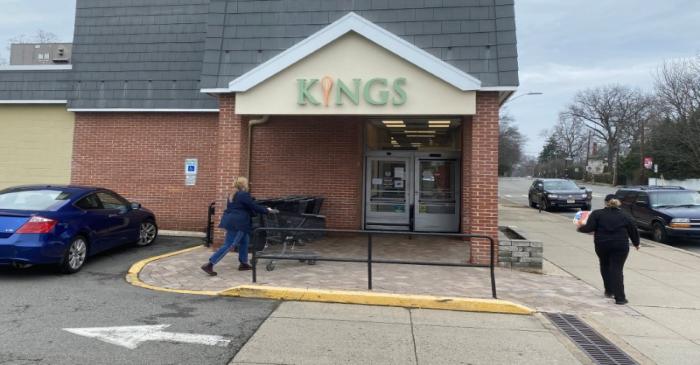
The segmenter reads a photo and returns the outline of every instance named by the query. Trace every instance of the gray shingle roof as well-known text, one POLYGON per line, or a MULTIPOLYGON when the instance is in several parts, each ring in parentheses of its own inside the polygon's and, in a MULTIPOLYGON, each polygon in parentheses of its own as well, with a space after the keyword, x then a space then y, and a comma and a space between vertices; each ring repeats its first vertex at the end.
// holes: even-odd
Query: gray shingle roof
POLYGON ((211 0, 210 10, 201 79, 203 88, 226 88, 229 82, 343 16, 352 11, 481 80, 483 86, 518 86, 518 71, 513 0, 288 0, 211 0))
POLYGON ((71 92, 71 69, 53 70, 14 70, 4 69, 0 71, 0 101, 13 100, 20 100, 24 101, 33 100, 69 100, 71 92))
POLYGON ((73 58, 75 77, 75 92, 69 103, 70 108, 92 108, 209 109, 219 107, 216 99, 200 93, 200 76, 206 31, 209 0, 77 0, 73 58))
POLYGON ((218 107, 217 99, 199 92, 201 88, 224 88, 232 80, 352 11, 481 80, 483 86, 518 86, 518 72, 513 0, 77 0, 73 56, 73 71, 0 71, 0 99, 69 100, 69 107, 76 109, 115 108, 146 109, 213 109, 218 107))

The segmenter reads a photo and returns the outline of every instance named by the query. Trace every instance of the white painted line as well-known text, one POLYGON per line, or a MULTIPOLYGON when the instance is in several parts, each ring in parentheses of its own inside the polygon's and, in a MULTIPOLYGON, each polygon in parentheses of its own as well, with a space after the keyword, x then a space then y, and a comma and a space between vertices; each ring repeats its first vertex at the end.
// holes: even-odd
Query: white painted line
POLYGON ((521 197, 526 197, 527 199, 528 195, 526 194, 522 194, 521 197))
POLYGON ((176 343, 185 343, 227 347, 231 341, 224 339, 222 336, 167 332, 162 331, 170 326, 168 323, 161 325, 129 326, 85 328, 64 328, 63 330, 70 332, 74 334, 96 339, 104 342, 134 350, 143 342, 152 341, 158 341, 176 343))
POLYGON ((513 196, 509 194, 504 195, 509 198, 510 198, 513 196))

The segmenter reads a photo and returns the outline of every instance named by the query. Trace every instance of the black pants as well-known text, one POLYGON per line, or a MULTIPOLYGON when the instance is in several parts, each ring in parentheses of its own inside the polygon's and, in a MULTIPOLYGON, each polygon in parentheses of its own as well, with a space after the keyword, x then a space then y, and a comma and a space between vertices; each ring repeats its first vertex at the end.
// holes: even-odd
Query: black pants
POLYGON ((600 245, 596 244, 595 251, 599 259, 601 275, 603 279, 604 287, 606 292, 614 295, 617 301, 626 300, 624 289, 623 276, 623 267, 629 252, 629 243, 623 245, 619 244, 611 245, 612 244, 600 245))

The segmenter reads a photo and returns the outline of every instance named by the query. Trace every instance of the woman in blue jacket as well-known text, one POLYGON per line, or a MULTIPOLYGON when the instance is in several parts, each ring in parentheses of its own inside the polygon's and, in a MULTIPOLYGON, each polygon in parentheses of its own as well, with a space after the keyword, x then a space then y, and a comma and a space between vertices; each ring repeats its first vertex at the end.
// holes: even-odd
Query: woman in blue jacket
POLYGON ((229 251, 233 247, 237 247, 239 255, 239 271, 248 270, 252 268, 248 262, 248 249, 250 237, 250 233, 252 229, 252 216, 255 214, 268 214, 276 210, 256 204, 248 191, 248 180, 244 177, 237 177, 234 181, 234 192, 227 200, 227 206, 221 221, 219 227, 226 229, 226 234, 224 244, 210 257, 209 262, 201 267, 203 271, 212 276, 218 275, 213 268, 229 251))

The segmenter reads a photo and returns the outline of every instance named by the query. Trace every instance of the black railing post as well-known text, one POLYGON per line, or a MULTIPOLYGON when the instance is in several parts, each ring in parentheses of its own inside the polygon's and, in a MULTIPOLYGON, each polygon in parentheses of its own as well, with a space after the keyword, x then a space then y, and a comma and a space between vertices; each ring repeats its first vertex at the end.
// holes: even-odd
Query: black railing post
POLYGON ((261 230, 257 229, 256 228, 253 232, 253 244, 251 245, 252 251, 252 261, 251 259, 252 267, 252 282, 255 283, 257 282, 257 256, 256 251, 257 251, 255 243, 257 243, 258 236, 261 230))
POLYGON ((367 261, 368 269, 368 290, 372 290, 372 237, 371 233, 369 234, 368 235, 368 257, 367 261))
POLYGON ((495 271, 494 256, 495 246, 494 248, 495 243, 494 239, 490 237, 488 237, 488 238, 490 242, 490 271, 491 281, 492 291, 492 295, 494 299, 497 299, 496 287, 495 278, 495 271))
POLYGON ((208 210, 208 214, 206 232, 205 245, 206 247, 210 247, 212 245, 213 241, 212 237, 213 229, 213 223, 212 219, 214 214, 215 214, 215 202, 213 202, 209 205, 208 210))

